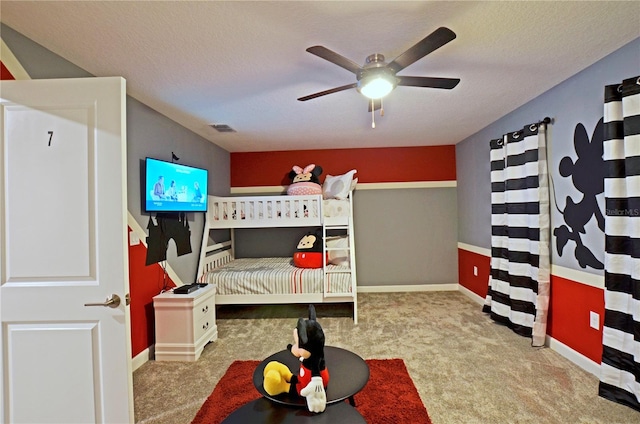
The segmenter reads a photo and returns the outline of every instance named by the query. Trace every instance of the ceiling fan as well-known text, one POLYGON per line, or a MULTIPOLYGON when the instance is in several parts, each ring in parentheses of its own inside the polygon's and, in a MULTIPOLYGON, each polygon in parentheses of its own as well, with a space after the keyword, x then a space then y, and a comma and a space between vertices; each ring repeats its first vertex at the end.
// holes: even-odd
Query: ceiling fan
POLYGON ((297 99, 302 102, 326 95, 354 88, 371 100, 369 107, 370 111, 381 108, 381 99, 388 94, 397 86, 425 87, 429 88, 452 89, 459 83, 461 79, 411 76, 400 76, 396 73, 456 38, 456 33, 445 27, 440 27, 390 62, 386 63, 383 55, 376 53, 369 55, 366 59, 366 63, 362 66, 323 46, 312 46, 305 50, 341 67, 355 74, 357 82, 308 95, 297 99))

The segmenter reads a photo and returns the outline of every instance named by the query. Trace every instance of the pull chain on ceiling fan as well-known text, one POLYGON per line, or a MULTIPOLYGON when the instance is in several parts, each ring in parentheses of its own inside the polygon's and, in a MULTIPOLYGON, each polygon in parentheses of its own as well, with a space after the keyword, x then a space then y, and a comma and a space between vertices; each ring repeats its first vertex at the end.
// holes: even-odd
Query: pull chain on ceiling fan
MULTIPOLYGON (((371 100, 369 108, 372 113, 382 107, 382 98, 388 94, 397 86, 404 86, 447 89, 452 89, 459 83, 461 79, 411 76, 398 76, 397 73, 413 63, 456 38, 456 33, 445 27, 440 27, 390 62, 386 63, 383 55, 375 53, 367 57, 365 65, 361 66, 339 54, 323 46, 313 46, 306 49, 306 51, 335 64, 355 74, 357 82, 308 95, 297 99, 301 101, 305 101, 346 90, 355 88, 362 94, 371 100)), ((371 125, 375 129, 375 120, 371 125)))

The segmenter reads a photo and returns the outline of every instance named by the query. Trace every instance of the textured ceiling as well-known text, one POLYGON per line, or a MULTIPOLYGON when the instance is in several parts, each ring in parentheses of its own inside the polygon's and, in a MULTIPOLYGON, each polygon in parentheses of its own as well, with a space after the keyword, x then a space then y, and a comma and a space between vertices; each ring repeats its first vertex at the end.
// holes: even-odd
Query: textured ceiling
POLYGON ((126 78, 128 94, 229 151, 250 151, 455 144, 629 42, 640 36, 640 2, 574 2, 560 1, 492 2, 488 1, 370 2, 271 2, 217 1, 57 2, 1 0, 0 21, 98 77, 120 75, 126 78), (390 61, 442 25, 456 32, 458 38, 398 73, 404 75, 461 78, 461 82, 453 91, 399 86, 384 100, 385 116, 376 115, 376 129, 372 129, 367 100, 354 89, 303 102, 296 101, 298 97, 355 82, 355 75, 304 50, 308 47, 320 44, 360 64, 372 53, 381 53, 390 61), (212 123, 229 124, 237 133, 219 133, 208 126, 212 123))

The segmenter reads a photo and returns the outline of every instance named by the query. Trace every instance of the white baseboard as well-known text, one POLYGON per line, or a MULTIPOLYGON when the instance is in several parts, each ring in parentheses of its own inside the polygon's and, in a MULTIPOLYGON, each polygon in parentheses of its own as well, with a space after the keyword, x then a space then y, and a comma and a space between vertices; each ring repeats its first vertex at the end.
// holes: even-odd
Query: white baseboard
POLYGON ((449 284, 432 284, 410 285, 373 286, 358 286, 357 291, 360 293, 378 293, 401 292, 435 291, 457 291, 459 286, 456 282, 449 284))
POLYGON ((484 305, 484 301, 486 300, 472 291, 461 285, 460 284, 458 290, 463 294, 468 297, 472 300, 480 305, 484 305))
POLYGON ((132 371, 136 370, 141 366, 148 361, 152 359, 153 358, 151 358, 154 346, 153 345, 148 348, 144 350, 137 355, 132 359, 132 371))
POLYGON ((552 349, 581 368, 599 378, 600 376, 600 364, 595 362, 555 339, 554 339, 547 335, 546 338, 546 344, 552 349))

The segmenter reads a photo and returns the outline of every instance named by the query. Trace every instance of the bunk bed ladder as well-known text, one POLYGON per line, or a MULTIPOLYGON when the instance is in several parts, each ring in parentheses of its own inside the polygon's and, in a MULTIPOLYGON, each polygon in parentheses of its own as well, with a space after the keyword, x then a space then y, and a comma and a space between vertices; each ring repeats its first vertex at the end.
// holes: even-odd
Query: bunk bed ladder
POLYGON ((351 216, 347 223, 331 224, 324 222, 322 227, 323 229, 324 251, 323 258, 324 284, 324 297, 356 297, 355 244, 353 228, 353 220, 351 216), (337 274, 349 274, 351 283, 347 292, 336 292, 331 289, 331 276, 337 274), (327 262, 327 257, 331 252, 348 250, 348 265, 335 268, 329 268, 327 262), (347 246, 342 245, 337 247, 328 247, 328 240, 337 237, 346 237, 347 246))
POLYGON ((351 254, 349 257, 348 266, 342 266, 338 268, 329 267, 327 260, 327 255, 331 255, 332 252, 350 250, 351 243, 348 225, 323 225, 323 236, 325 253, 323 257, 324 285, 324 297, 343 297, 353 295, 349 292, 336 292, 331 289, 331 281, 332 275, 341 274, 352 274, 352 263, 351 254), (347 243, 349 244, 349 248, 341 247, 328 247, 328 240, 343 236, 347 236, 347 243))

